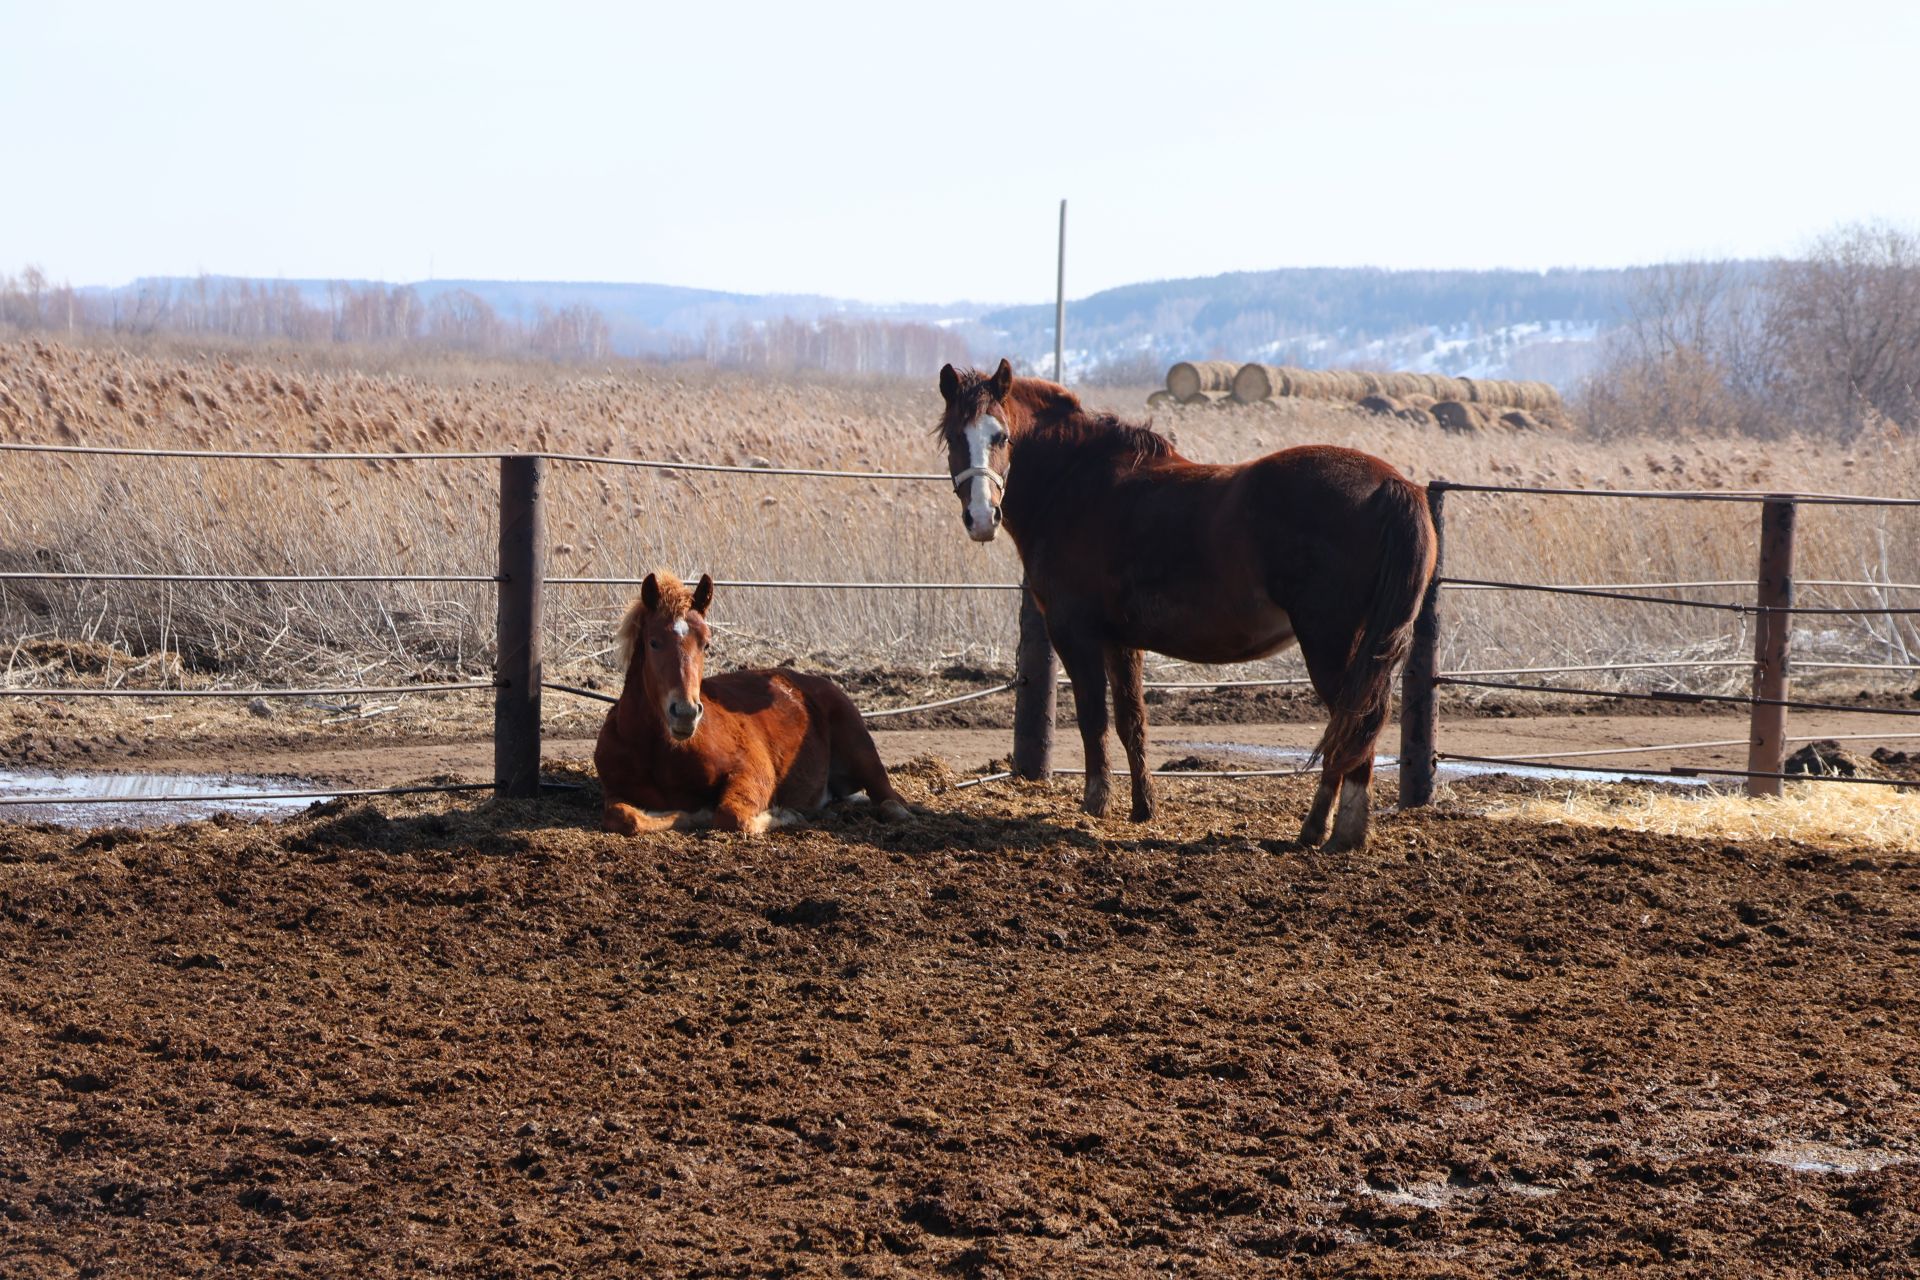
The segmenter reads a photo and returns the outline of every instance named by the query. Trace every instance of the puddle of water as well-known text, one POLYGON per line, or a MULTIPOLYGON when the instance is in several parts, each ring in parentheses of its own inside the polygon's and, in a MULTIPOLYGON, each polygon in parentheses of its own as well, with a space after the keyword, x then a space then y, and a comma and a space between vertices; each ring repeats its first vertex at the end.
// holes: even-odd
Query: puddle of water
POLYGON ((0 770, 0 799, 18 797, 50 797, 49 804, 0 805, 0 822, 46 822, 75 827, 125 826, 143 827, 201 820, 223 813, 250 818, 291 816, 323 798, 241 799, 246 793, 314 792, 317 784, 296 779, 237 776, 94 773, 46 773, 0 770), (138 798, 116 803, 83 803, 64 799, 99 795, 138 798))
POLYGON ((1796 1172, 1822 1174, 1846 1174, 1869 1173, 1895 1165, 1909 1163, 1913 1157, 1892 1151, 1849 1148, 1814 1142, 1784 1142, 1758 1154, 1757 1158, 1765 1162, 1782 1166, 1796 1172))
MULTIPOLYGON (((1501 764, 1461 763, 1442 761, 1436 774, 1443 779, 1507 774, 1518 777, 1554 780, 1596 782, 1651 781, 1694 787, 1709 785, 1709 779, 1675 777, 1664 774, 1637 773, 1632 771, 1566 770, 1549 767, 1501 764)), ((1180 744, 1185 749, 1214 751, 1252 758, 1272 767, 1302 766, 1311 754, 1304 748, 1261 746, 1228 742, 1191 742, 1180 744)), ((1397 755, 1376 755, 1374 765, 1377 771, 1398 770, 1397 755)))

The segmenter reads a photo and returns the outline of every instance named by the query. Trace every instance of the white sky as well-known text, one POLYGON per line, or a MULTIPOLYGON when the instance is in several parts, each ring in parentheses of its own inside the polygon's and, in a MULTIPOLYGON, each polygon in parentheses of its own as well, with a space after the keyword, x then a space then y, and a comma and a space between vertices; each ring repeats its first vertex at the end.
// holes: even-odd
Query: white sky
POLYGON ((1920 7, 1911 0, 1733 4, 1727 0, 1324 0, 1320 3, 770 3, 134 3, 0 0, 0 272, 35 263, 76 285, 197 271, 272 276, 652 281, 748 291, 815 292, 874 300, 1050 299, 1057 199, 1070 198, 1069 295, 1145 279, 1296 265, 1447 267, 1617 265, 1679 256, 1779 254, 1848 219, 1920 220, 1920 165, 1912 160, 1920 7))

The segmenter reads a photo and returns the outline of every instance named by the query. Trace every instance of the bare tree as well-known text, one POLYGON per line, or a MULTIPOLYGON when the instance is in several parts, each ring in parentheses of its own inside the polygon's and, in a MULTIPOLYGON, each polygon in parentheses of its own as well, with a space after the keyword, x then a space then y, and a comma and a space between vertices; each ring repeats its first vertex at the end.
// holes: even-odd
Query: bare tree
POLYGON ((1779 263, 1771 278, 1767 333, 1779 363, 1773 378, 1775 398, 1796 402, 1808 413, 1831 423, 1847 438, 1879 422, 1910 430, 1920 426, 1920 240, 1913 232, 1884 224, 1853 224, 1820 239, 1804 259, 1779 263))

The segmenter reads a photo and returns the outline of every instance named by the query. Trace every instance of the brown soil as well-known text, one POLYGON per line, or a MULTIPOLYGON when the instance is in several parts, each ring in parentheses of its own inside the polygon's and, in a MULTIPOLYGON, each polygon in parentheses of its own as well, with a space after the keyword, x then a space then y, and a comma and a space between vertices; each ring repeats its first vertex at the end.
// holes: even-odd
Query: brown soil
POLYGON ((1070 785, 947 789, 951 774, 926 763, 898 771, 901 787, 930 813, 894 829, 855 809, 771 838, 669 835, 631 842, 592 832, 592 789, 550 803, 337 803, 282 827, 216 822, 135 834, 0 827, 0 1271, 10 1276, 469 1275, 1214 1275, 1912 1275, 1920 1264, 1920 1071, 1915 1068, 1920 866, 1910 858, 1492 823, 1448 809, 1385 817, 1364 855, 1305 855, 1283 847, 1305 800, 1304 782, 1169 785, 1164 814, 1147 827, 1077 816, 1070 785))

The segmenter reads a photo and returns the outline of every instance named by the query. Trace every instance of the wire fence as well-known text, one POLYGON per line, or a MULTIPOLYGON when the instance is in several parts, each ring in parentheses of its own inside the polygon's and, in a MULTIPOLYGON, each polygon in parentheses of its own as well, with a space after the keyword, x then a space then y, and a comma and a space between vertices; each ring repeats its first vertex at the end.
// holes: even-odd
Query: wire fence
MULTIPOLYGON (((644 578, 509 573, 506 567, 507 468, 555 463, 672 471, 917 483, 951 481, 945 473, 749 465, 560 453, 359 451, 327 452, 160 449, 125 446, 51 445, 4 442, 0 452, 271 463, 408 463, 490 462, 502 465, 502 570, 491 574, 318 573, 302 574, 135 573, 75 570, 11 570, 0 572, 0 583, 36 581, 259 585, 292 584, 492 584, 500 590, 503 624, 511 611, 508 599, 543 587, 637 586, 644 578)), ((1437 576, 1429 595, 1429 612, 1440 592, 1526 591, 1766 618, 1785 616, 1920 616, 1920 605, 1799 605, 1774 601, 1725 601, 1647 593, 1765 588, 1768 567, 1763 563, 1758 578, 1664 582, 1542 583, 1437 576)), ((1702 703, 1917 716, 1919 712, 1755 695, 1747 697, 1672 691, 1637 692, 1509 682, 1497 677, 1746 667, 1764 664, 1758 657, 1487 668, 1442 672, 1434 663, 1418 676, 1431 687, 1446 684, 1553 695, 1702 703)), ((504 703, 509 692, 524 703, 542 688, 609 703, 615 697, 578 686, 500 676, 496 679, 328 688, 146 688, 0 687, 0 697, 259 698, 388 696, 494 690, 504 703)), ((1436 483, 1430 487, 1437 524, 1445 493, 1803 505, 1920 507, 1920 498, 1828 493, 1789 494, 1703 490, 1626 490, 1436 483)), ((1022 584, 1008 582, 790 580, 722 579, 716 585, 749 590, 954 591, 1022 592, 1022 584)), ((1018 673, 1012 681, 918 704, 862 710, 869 720, 911 715, 1021 691, 1026 682, 1018 673)), ((1305 676, 1252 679, 1149 680, 1149 690, 1190 691, 1310 686, 1305 676)), ((1915 591, 1920 584, 1864 579, 1806 579, 1799 586, 1834 590, 1915 591)), ((1808 669, 1902 672, 1920 670, 1920 663, 1820 662, 1796 663, 1808 669)), ((436 788, 334 790, 314 795, 405 794, 427 790, 505 790, 498 778, 495 783, 436 788)), ((1692 771, 1758 779, 1787 775, 1776 770, 1716 771, 1703 766, 1692 771)), ((1176 772, 1164 776, 1280 776, 1292 770, 1208 773, 1176 772)), ((86 801, 102 803, 145 798, 98 797, 86 801)), ((81 797, 60 797, 57 803, 81 803, 81 797)), ((1066 684, 1048 674, 1046 685, 1066 684)))
MULTIPOLYGON (((1405 805, 1425 804, 1432 798, 1436 768, 1443 761, 1616 775, 1621 769, 1564 763, 1578 758, 1748 746, 1748 766, 1744 770, 1692 763, 1629 772, 1645 776, 1742 779, 1751 795, 1778 795, 1784 779, 1912 784, 1889 778, 1847 776, 1829 772, 1792 772, 1783 767, 1787 743, 1827 740, 1785 735, 1787 710, 1917 717, 1920 710, 1800 699, 1787 696, 1791 618, 1798 616, 1920 616, 1920 607, 1888 604, 1806 605, 1794 603, 1794 586, 1886 592, 1920 590, 1920 584, 1864 579, 1811 578, 1797 584, 1792 573, 1795 510, 1802 505, 1920 508, 1920 499, 1869 495, 1647 490, 1624 491, 1436 482, 1429 486, 1429 501, 1440 544, 1440 560, 1415 627, 1413 647, 1403 678, 1401 801, 1405 805), (1545 583, 1444 576, 1444 498, 1451 493, 1754 503, 1762 507, 1760 554, 1756 578, 1661 582, 1545 583), (1437 658, 1442 591, 1516 591, 1581 597, 1758 618, 1752 660, 1715 659, 1443 671, 1437 658), (1750 714, 1749 738, 1500 756, 1442 753, 1436 745, 1435 692, 1440 686, 1492 689, 1546 696, 1747 707, 1750 714), (1641 691, 1523 682, 1496 677, 1568 675, 1629 670, 1654 670, 1678 666, 1753 669, 1753 693, 1737 695, 1675 690, 1641 691), (1753 602, 1646 594, 1653 591, 1697 591, 1727 588, 1752 589, 1753 602)), ((1920 664, 1817 661, 1795 664, 1812 669, 1904 673, 1920 669, 1920 664)), ((1901 739, 1919 734, 1840 735, 1847 741, 1901 739)))

